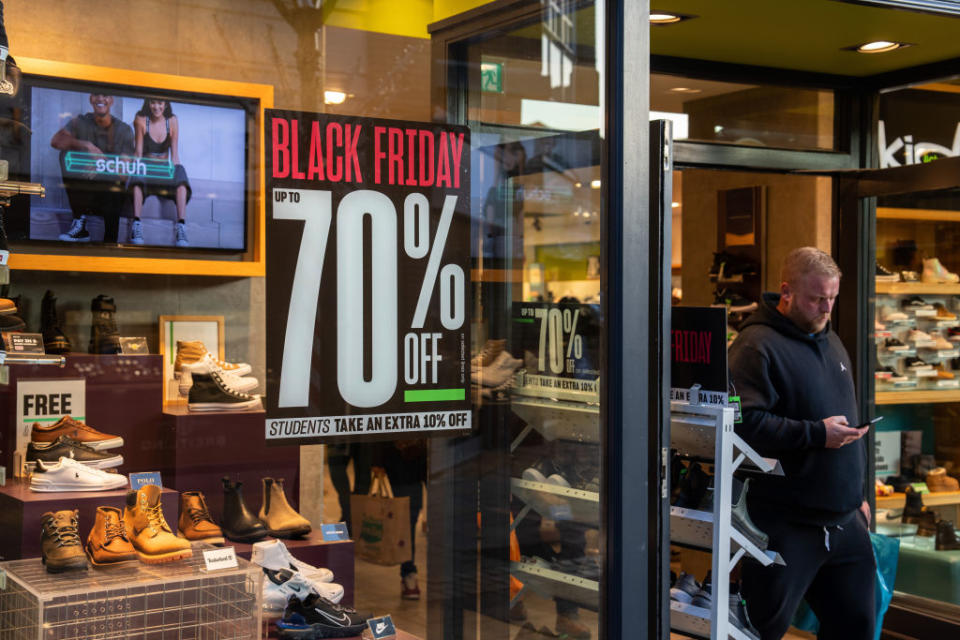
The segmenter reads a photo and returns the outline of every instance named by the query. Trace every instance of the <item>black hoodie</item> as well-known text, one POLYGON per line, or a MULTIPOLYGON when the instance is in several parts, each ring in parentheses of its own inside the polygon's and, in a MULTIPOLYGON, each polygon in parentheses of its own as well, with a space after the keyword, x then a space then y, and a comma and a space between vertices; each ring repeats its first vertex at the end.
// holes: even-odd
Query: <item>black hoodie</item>
POLYGON ((830 526, 846 521, 862 503, 866 455, 865 437, 838 449, 825 449, 826 432, 823 419, 833 416, 845 416, 851 426, 857 424, 857 405, 849 358, 838 336, 828 327, 814 335, 806 333, 778 311, 779 294, 765 293, 758 310, 745 321, 729 352, 731 378, 736 391, 741 397, 743 420, 734 430, 761 455, 780 459, 785 476, 763 475, 752 480, 748 500, 750 508, 775 513, 788 520, 822 526, 830 526))

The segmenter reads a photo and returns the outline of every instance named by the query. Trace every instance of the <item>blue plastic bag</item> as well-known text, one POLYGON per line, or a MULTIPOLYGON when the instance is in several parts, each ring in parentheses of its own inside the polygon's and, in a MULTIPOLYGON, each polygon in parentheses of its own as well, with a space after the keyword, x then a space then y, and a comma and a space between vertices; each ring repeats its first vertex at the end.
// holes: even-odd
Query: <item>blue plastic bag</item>
MULTIPOLYGON (((892 599, 897 568, 900 543, 899 539, 871 533, 870 536, 876 563, 875 600, 876 621, 875 630, 875 640, 879 640, 881 634, 883 619, 892 599)), ((800 605, 792 621, 793 626, 801 630, 813 633, 817 632, 819 628, 819 623, 814 613, 804 599, 800 605)))

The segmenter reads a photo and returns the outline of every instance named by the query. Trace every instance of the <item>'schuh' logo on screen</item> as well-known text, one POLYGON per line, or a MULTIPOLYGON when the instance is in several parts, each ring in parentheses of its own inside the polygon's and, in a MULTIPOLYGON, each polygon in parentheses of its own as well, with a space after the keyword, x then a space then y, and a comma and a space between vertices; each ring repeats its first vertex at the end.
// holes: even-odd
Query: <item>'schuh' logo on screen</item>
POLYGON ((65 154, 64 165, 67 172, 87 177, 93 174, 100 176, 121 177, 134 176, 159 179, 172 179, 174 174, 174 165, 167 159, 161 159, 125 156, 110 154, 99 154, 84 152, 70 151, 65 154))

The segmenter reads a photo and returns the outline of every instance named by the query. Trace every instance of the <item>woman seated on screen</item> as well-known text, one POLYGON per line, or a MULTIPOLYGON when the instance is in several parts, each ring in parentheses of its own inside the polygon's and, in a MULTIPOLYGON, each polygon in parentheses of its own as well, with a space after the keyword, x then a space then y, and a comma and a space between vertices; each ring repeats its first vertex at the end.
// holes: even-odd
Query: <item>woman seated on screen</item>
POLYGON ((179 125, 168 100, 146 99, 134 119, 135 153, 137 157, 167 160, 173 165, 173 177, 136 176, 131 177, 129 185, 133 192, 134 218, 130 226, 130 244, 144 244, 141 216, 144 201, 151 195, 175 201, 178 221, 175 226, 175 246, 180 247, 189 247, 185 227, 185 207, 191 196, 191 189, 185 169, 180 163, 178 143, 179 125))

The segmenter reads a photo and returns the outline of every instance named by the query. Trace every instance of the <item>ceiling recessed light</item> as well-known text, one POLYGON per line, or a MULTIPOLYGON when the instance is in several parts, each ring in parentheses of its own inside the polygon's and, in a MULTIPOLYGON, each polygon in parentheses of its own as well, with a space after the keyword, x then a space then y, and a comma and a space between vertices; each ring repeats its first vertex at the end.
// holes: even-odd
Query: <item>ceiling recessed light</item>
POLYGON ((345 100, 347 96, 345 92, 333 90, 324 90, 324 100, 326 104, 342 104, 345 100))
POLYGON ((650 24, 658 26, 674 24, 696 17, 692 15, 687 15, 670 12, 660 11, 651 11, 649 18, 650 24))
POLYGON ((894 41, 876 40, 847 48, 860 53, 880 53, 889 52, 912 45, 907 43, 894 41))

